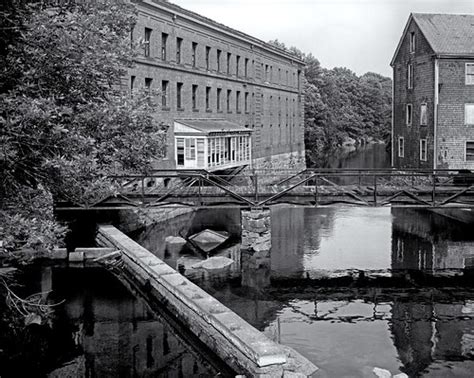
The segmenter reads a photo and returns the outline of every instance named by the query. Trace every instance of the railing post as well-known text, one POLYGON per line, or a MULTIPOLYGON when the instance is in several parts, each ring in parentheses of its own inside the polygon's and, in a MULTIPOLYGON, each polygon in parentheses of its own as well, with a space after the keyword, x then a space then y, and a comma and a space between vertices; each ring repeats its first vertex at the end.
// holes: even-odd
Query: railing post
POLYGON ((436 204, 436 175, 433 171, 432 180, 432 206, 434 207, 436 204))
POLYGON ((254 169, 254 197, 255 203, 258 203, 259 199, 258 198, 258 176, 256 171, 254 169))
POLYGON ((202 184, 201 177, 199 177, 198 184, 198 189, 199 205, 202 206, 203 204, 202 199, 202 195, 201 190, 202 184))
POLYGON ((377 205, 377 176, 374 172, 374 199, 373 204, 374 202, 374 207, 378 206, 377 205))
POLYGON ((145 202, 145 183, 144 185, 145 180, 145 176, 142 176, 141 181, 141 190, 142 200, 142 204, 146 203, 145 202))
POLYGON ((315 180, 315 189, 314 193, 315 207, 319 206, 318 205, 318 175, 316 175, 315 180))

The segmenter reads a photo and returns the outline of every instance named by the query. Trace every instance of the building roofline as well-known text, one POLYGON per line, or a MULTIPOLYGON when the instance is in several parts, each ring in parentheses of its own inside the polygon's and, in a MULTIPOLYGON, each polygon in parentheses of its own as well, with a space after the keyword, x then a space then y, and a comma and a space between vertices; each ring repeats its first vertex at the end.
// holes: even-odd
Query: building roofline
POLYGON ((264 50, 266 50, 277 55, 282 56, 301 65, 305 65, 305 62, 295 55, 285 50, 242 32, 215 21, 192 11, 190 11, 170 2, 161 0, 134 0, 135 3, 141 3, 167 11, 175 16, 178 15, 182 17, 201 24, 202 25, 228 35, 231 37, 245 41, 264 50))
POLYGON ((398 44, 394 54, 390 63, 390 66, 394 67, 394 63, 402 45, 406 35, 408 31, 409 26, 413 20, 425 38, 429 46, 433 52, 435 51, 431 43, 426 37, 423 30, 422 29, 414 16, 421 13, 410 13, 410 15, 407 21, 401 37, 398 44))

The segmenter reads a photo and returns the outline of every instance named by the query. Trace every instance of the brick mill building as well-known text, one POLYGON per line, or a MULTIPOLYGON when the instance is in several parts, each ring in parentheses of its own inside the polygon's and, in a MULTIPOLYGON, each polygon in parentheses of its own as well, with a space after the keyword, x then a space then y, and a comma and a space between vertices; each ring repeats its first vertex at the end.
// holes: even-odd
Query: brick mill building
POLYGON ((430 14, 411 14, 399 43, 392 61, 394 83, 393 94, 392 157, 393 166, 397 168, 430 168, 474 169, 474 15, 430 14))
POLYGON ((286 168, 304 165, 304 132, 302 86, 304 63, 293 54, 180 7, 166 1, 144 0, 135 2, 138 9, 138 21, 132 33, 132 40, 142 45, 141 56, 136 57, 136 66, 129 70, 127 81, 130 91, 144 89, 152 93, 157 109, 157 117, 168 129, 167 157, 160 167, 189 169, 201 168, 215 171, 245 166, 286 168))

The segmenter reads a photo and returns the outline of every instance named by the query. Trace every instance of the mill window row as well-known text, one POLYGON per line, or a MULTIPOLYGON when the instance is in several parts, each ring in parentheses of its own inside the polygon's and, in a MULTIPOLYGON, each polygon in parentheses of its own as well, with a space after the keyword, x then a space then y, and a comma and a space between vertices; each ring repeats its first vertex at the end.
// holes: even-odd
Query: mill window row
MULTIPOLYGON (((183 52, 185 47, 184 39, 180 37, 176 37, 175 46, 175 57, 174 61, 178 64, 183 64, 188 63, 195 68, 204 68, 208 71, 215 70, 216 72, 243 78, 255 78, 255 60, 228 52, 224 54, 222 49, 214 48, 210 46, 206 46, 201 50, 204 54, 204 61, 202 67, 199 63, 198 57, 201 47, 197 42, 191 42, 190 46, 191 50, 190 61, 186 62, 183 52), (216 64, 211 64, 214 59, 216 64), (225 59, 225 63, 221 62, 225 59), (215 50, 215 55, 212 51, 215 50)), ((261 70, 262 74, 261 81, 271 83, 296 87, 300 87, 301 72, 300 70, 292 72, 278 68, 274 69, 273 65, 261 63, 261 70)), ((155 53, 152 48, 152 44, 154 32, 151 28, 145 28, 142 42, 143 54, 146 57, 156 57, 155 53)), ((169 51, 170 47, 170 38, 169 34, 162 32, 161 37, 160 58, 164 61, 172 61, 169 51)))
MULTIPOLYGON (((203 86, 204 90, 204 111, 209 112, 217 111, 219 113, 225 112, 230 113, 234 111, 238 114, 255 114, 255 93, 244 91, 228 89, 224 91, 222 88, 214 88, 210 86, 203 86)), ((268 114, 275 117, 275 121, 278 125, 287 124, 285 125, 293 124, 297 114, 297 104, 295 98, 291 99, 287 97, 268 95, 266 98, 262 93, 261 98, 261 103, 262 115, 268 114)), ((170 93, 172 89, 169 80, 161 80, 161 86, 155 87, 153 78, 144 78, 144 89, 150 96, 157 95, 161 99, 159 102, 164 111, 171 110, 170 93)), ((200 108, 202 93, 201 85, 191 84, 191 107, 194 112, 198 112, 200 108)), ((175 91, 176 97, 176 108, 179 112, 185 110, 185 85, 181 82, 177 82, 175 91)), ((130 81, 130 87, 131 93, 138 89, 136 83, 136 76, 131 76, 130 81)))

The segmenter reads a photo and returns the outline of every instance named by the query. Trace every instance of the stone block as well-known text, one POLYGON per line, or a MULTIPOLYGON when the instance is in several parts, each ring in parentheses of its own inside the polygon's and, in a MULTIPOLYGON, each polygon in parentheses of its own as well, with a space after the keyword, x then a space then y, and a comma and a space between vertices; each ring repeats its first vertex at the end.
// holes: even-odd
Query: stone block
POLYGON ((69 261, 72 262, 84 262, 85 259, 84 252, 72 252, 70 253, 69 254, 69 261))

